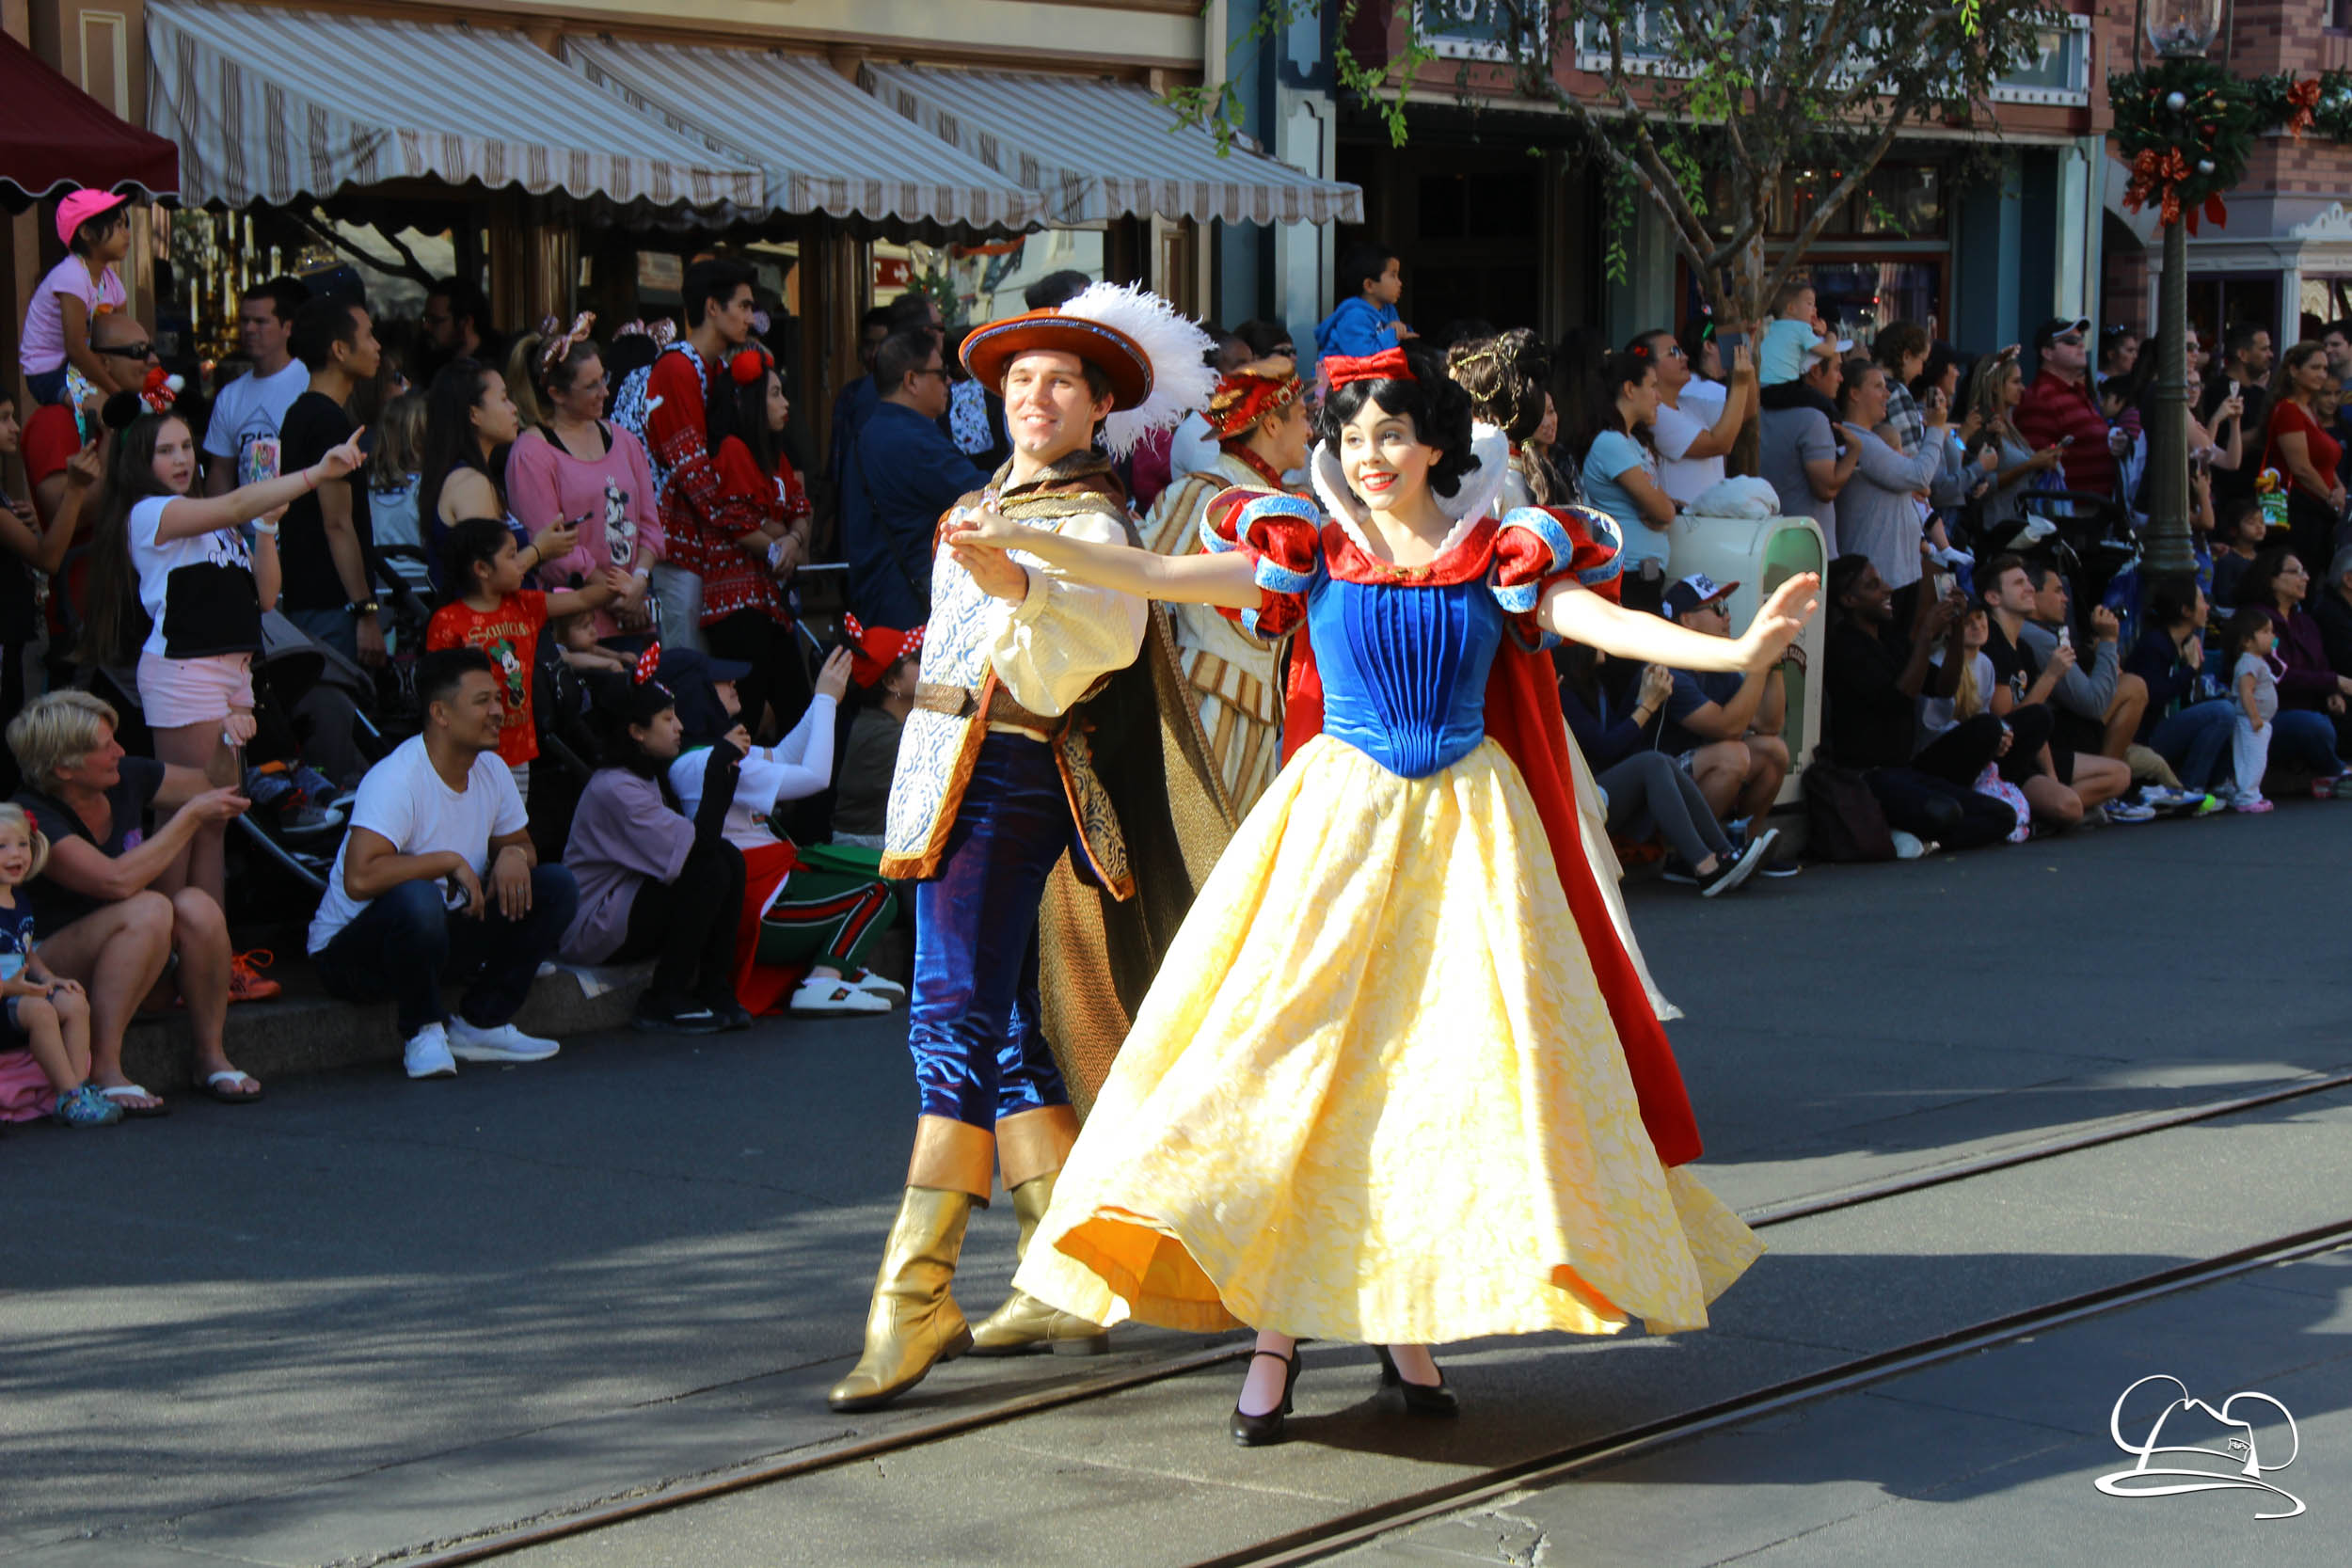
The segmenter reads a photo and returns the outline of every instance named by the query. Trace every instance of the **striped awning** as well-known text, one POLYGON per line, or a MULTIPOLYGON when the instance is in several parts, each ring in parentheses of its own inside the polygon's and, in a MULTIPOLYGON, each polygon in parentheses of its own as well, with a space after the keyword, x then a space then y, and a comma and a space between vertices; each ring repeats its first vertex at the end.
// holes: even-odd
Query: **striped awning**
POLYGON ((578 76, 516 31, 401 22, 188 0, 151 0, 145 8, 149 55, 149 125, 180 145, 183 198, 193 204, 291 203, 397 179, 426 179, 631 203, 764 208, 766 176, 746 161, 720 156, 647 117, 614 113, 608 102, 581 93, 578 76))
POLYGON ((1237 144, 1221 157, 1216 138, 1197 126, 1182 124, 1172 110, 1142 87, 1107 80, 872 65, 861 78, 882 104, 1002 175, 1043 195, 1049 222, 1082 223, 1124 216, 1260 223, 1360 222, 1363 214, 1360 187, 1314 176, 1237 144))
POLYGON ((1043 198, 888 111, 820 60, 758 50, 570 38, 564 44, 568 64, 638 112, 698 145, 759 165, 766 172, 766 205, 775 211, 983 230, 1021 230, 1042 221, 1043 198))

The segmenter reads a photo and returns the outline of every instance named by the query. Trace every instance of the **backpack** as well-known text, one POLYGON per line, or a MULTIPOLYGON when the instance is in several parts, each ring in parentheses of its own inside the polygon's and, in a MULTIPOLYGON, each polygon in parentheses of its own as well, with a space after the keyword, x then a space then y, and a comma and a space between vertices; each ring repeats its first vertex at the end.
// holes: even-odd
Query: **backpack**
MULTIPOLYGON (((647 396, 653 364, 631 370, 615 389, 607 418, 612 425, 634 436, 645 451, 653 484, 651 510, 657 516, 671 470, 662 461, 646 431, 652 406, 647 396)), ((701 357, 687 341, 679 341, 666 345, 655 362, 667 354, 683 353, 690 355, 706 399, 708 394, 707 373, 701 357)))
POLYGON ((1822 860, 1844 863, 1894 860, 1898 854, 1883 810, 1861 771, 1837 765, 1817 751, 1805 770, 1802 787, 1807 814, 1810 853, 1822 860))

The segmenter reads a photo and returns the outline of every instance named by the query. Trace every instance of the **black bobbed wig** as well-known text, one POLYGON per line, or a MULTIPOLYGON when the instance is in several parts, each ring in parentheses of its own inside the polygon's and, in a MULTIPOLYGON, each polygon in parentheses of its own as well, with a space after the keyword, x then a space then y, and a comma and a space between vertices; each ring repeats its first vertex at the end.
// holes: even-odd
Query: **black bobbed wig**
POLYGON ((1450 498, 1457 492, 1461 480, 1479 466, 1472 452, 1472 409, 1469 393, 1448 377, 1441 356, 1410 341, 1403 348, 1413 379, 1364 379, 1336 387, 1325 399, 1317 419, 1316 436, 1337 457, 1342 428, 1359 414, 1367 401, 1376 405, 1385 415, 1411 419, 1417 438, 1440 452, 1428 476, 1435 494, 1450 498))

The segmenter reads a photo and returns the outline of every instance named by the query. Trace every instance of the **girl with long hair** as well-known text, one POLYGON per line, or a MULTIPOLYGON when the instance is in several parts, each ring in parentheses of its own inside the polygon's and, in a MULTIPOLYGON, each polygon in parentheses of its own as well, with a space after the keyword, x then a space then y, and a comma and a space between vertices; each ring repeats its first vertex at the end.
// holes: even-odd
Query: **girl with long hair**
POLYGON ((454 591, 440 577, 447 532, 454 523, 470 518, 504 519, 516 532, 526 574, 566 553, 577 546, 577 531, 567 519, 543 525, 536 536, 515 520, 502 486, 503 465, 492 460, 520 434, 519 415, 500 371, 463 356, 437 372, 425 393, 425 427, 417 511, 425 533, 426 562, 436 586, 454 591))
POLYGON ((1679 508, 1661 484, 1652 431, 1661 398, 1656 357, 1648 346, 1640 344, 1611 355, 1600 364, 1597 394, 1588 404, 1581 482, 1590 504, 1613 517, 1623 540, 1622 553, 1627 567, 1643 568, 1656 561, 1660 573, 1670 549, 1667 531, 1679 508))
POLYGON ((1293 709, 1305 740, 1240 828, 1190 910, 1063 1171, 1015 1287, 1098 1324, 1135 1318, 1199 1332, 1256 1324, 1256 1353, 1228 1430, 1245 1447, 1281 1439, 1304 1336, 1380 1345, 1387 1387, 1415 1415, 1455 1414, 1430 1344, 1498 1333, 1608 1332, 1639 1315, 1655 1328, 1692 1327, 1760 1249, 1746 1228, 1685 1169, 1697 1139, 1652 1003, 1604 908, 1566 784, 1570 765, 1545 637, 1568 637, 1629 658, 1694 669, 1759 669, 1778 660, 1811 611, 1812 577, 1785 583, 1740 639, 1706 637, 1612 603, 1617 562, 1607 521, 1578 510, 1494 515, 1505 470, 1501 439, 1472 443, 1469 400, 1435 356, 1410 345, 1361 359, 1331 359, 1313 470, 1319 499, 1233 492, 1211 511, 1217 553, 1174 558, 1036 531, 983 510, 950 524, 946 542, 961 555, 1020 549, 1071 580, 1164 600, 1216 604, 1266 636, 1308 626, 1321 723, 1293 709))
POLYGON ((2280 356, 2268 388, 2269 410, 2263 467, 2278 469, 2287 482, 2289 540, 2306 562, 2326 562, 2333 553, 2336 530, 2346 511, 2347 490, 2338 473, 2344 448, 2319 415, 2318 405, 2328 376, 2326 351, 2318 341, 2297 342, 2280 356))
POLYGON ((731 356, 725 375, 715 378, 707 403, 707 439, 720 474, 721 494, 711 510, 716 525, 694 552, 703 580, 703 634, 712 655, 750 665, 752 673, 739 686, 745 722, 755 735, 771 735, 790 726, 806 707, 812 688, 785 590, 793 575, 808 559, 813 513, 804 490, 784 447, 783 436, 791 409, 771 355, 755 341, 731 356))

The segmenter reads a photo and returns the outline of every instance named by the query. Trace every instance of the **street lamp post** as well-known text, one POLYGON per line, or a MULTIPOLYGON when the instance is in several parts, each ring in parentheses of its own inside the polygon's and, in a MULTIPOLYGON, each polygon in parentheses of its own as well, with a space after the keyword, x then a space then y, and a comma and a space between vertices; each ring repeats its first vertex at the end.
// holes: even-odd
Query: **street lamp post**
MULTIPOLYGON (((2162 225, 2164 248, 2158 296, 2158 325, 2162 348, 2150 432, 2150 515, 2145 543, 2146 576, 2152 579, 2193 577, 2195 564, 2189 512, 2187 415, 2186 225, 2185 216, 2162 225)), ((2146 0, 2143 21, 2148 42, 2159 55, 2171 58, 2195 58, 2206 55, 2218 32, 2222 0, 2146 0)))

